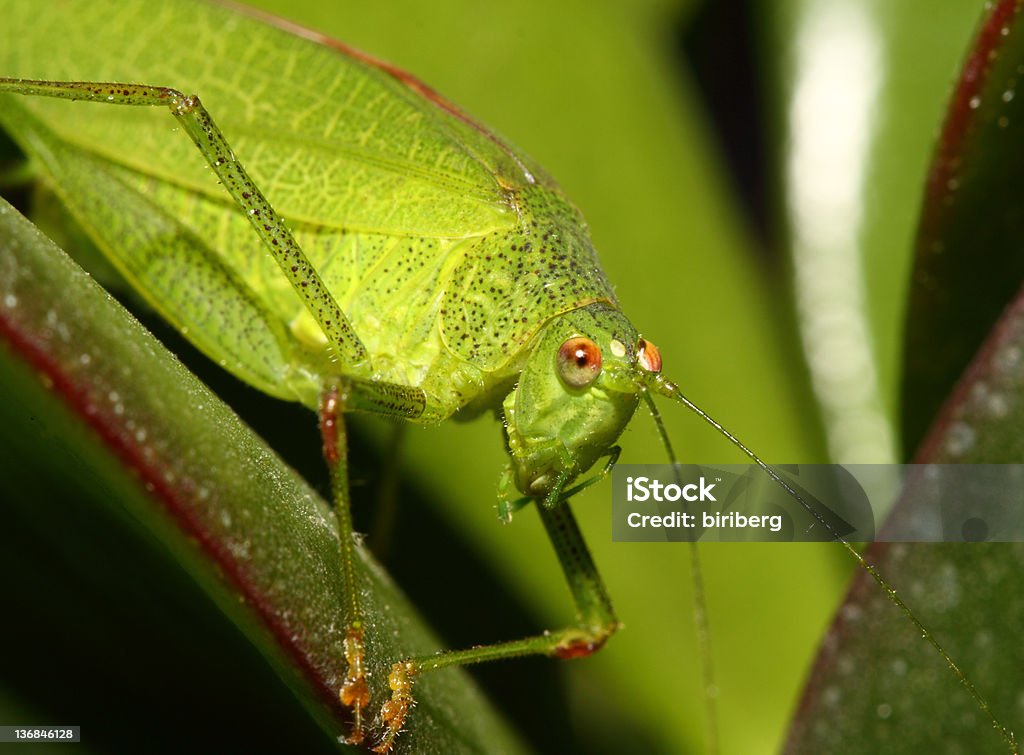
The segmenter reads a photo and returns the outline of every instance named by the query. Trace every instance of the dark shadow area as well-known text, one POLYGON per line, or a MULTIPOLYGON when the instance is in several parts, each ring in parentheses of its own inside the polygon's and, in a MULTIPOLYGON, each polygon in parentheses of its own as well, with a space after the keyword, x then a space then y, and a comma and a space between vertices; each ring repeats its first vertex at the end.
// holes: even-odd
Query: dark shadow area
POLYGON ((81 725, 84 748, 97 753, 138 753, 299 751, 311 753, 336 751, 330 738, 307 724, 308 713, 244 635, 218 609, 162 547, 154 547, 151 536, 126 517, 113 516, 100 499, 104 491, 76 484, 53 472, 49 461, 40 465, 38 451, 24 452, 24 433, 17 443, 1 428, 3 481, 0 505, 3 515, 3 546, 0 550, 0 588, 4 596, 4 617, 0 624, 0 645, 3 649, 2 691, 37 716, 5 724, 81 725))
POLYGON ((766 116, 763 92, 763 74, 758 70, 756 25, 757 17, 751 0, 706 0, 695 8, 687 10, 686 20, 676 24, 676 41, 681 65, 691 74, 705 109, 725 167, 734 190, 765 255, 774 255, 777 245, 772 243, 772 222, 773 206, 769 196, 770 184, 767 135, 764 130, 766 116))

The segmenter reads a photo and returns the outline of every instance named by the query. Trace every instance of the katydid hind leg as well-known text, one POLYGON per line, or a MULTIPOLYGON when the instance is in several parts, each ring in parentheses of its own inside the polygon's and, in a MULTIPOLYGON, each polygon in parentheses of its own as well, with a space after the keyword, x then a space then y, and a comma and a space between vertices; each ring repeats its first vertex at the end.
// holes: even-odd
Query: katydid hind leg
POLYGON ((187 96, 177 90, 167 87, 111 82, 66 82, 15 79, 0 77, 0 92, 127 106, 144 106, 169 108, 249 221, 257 234, 326 336, 342 363, 351 368, 368 362, 368 354, 346 316, 285 224, 250 177, 216 124, 197 96, 187 96))
POLYGON ((348 741, 354 745, 363 742, 365 730, 364 715, 370 704, 370 695, 365 666, 365 627, 357 580, 355 544, 349 490, 347 436, 344 420, 341 393, 336 386, 325 391, 320 408, 320 426, 325 461, 329 470, 338 536, 343 579, 345 633, 344 650, 347 666, 339 697, 343 705, 352 711, 353 721, 348 741))
MULTIPOLYGON (((0 92, 127 106, 169 107, 244 214, 326 336, 344 371, 355 371, 370 360, 367 351, 346 316, 287 227, 250 177, 212 118, 196 96, 187 96, 171 88, 135 84, 23 80, 0 77, 0 92)), ((365 625, 359 603, 355 571, 355 549, 349 499, 346 438, 342 412, 356 410, 412 419, 422 415, 428 401, 422 390, 414 387, 347 377, 325 392, 320 408, 324 452, 329 468, 339 533, 339 545, 344 577, 346 629, 345 652, 348 669, 340 694, 343 703, 354 712, 353 742, 363 739, 363 714, 370 702, 365 669, 365 625)))
POLYGON ((371 699, 367 677, 366 624, 358 586, 356 543, 352 516, 348 469, 347 435, 344 418, 344 412, 359 409, 397 416, 416 417, 422 410, 424 399, 420 390, 351 378, 339 378, 323 394, 319 410, 320 426, 325 461, 329 471, 339 543, 339 550, 343 579, 345 628, 344 651, 347 667, 338 698, 352 712, 353 720, 348 742, 355 744, 363 743, 368 722, 365 715, 371 699))

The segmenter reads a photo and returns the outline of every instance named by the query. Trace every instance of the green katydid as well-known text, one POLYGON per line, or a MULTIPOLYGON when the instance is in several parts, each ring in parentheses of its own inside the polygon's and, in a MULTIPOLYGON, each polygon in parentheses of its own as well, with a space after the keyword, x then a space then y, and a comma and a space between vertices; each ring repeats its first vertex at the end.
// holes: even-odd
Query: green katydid
MULTIPOLYGON (((270 394, 300 401, 320 412, 343 533, 348 530, 343 413, 360 409, 432 423, 463 409, 503 405, 512 459, 503 486, 507 502, 523 494, 536 500, 562 559, 584 620, 578 628, 518 642, 396 664, 381 746, 387 748, 408 713, 413 676, 431 668, 530 653, 573 656, 598 647, 618 623, 563 500, 576 479, 609 453, 640 399, 653 391, 685 402, 675 387, 659 376, 660 358, 620 312, 577 213, 541 169, 488 134, 414 79, 335 44, 281 44, 282 31, 237 18, 220 8, 200 6, 190 11, 193 25, 244 31, 252 55, 281 56, 280 69, 330 67, 322 85, 336 90, 342 106, 335 112, 288 110, 287 93, 269 90, 242 101, 154 43, 167 25, 153 23, 153 39, 140 32, 133 54, 83 82, 83 69, 30 71, 18 63, 38 57, 9 44, 3 72, 45 81, 3 83, 8 92, 171 107, 245 214, 234 209, 186 140, 146 130, 131 107, 75 108, 37 98, 3 100, 0 122, 37 162, 83 224, 158 310, 225 367, 270 394), (326 206, 310 206, 302 188, 277 179, 250 181, 241 164, 272 177, 294 168, 259 130, 280 130, 300 146, 291 158, 334 190, 326 206), (208 115, 191 93, 195 90, 212 106, 208 115)), ((354 712, 356 740, 369 700, 362 675, 362 628, 355 592, 349 595, 349 677, 341 693, 354 712)), ((113 14, 89 4, 97 29, 78 36, 103 53, 102 31, 113 14)), ((30 8, 33 23, 60 24, 38 8, 30 8)), ((342 537, 342 559, 351 560, 350 539, 342 537)), ((88 50, 64 59, 88 60, 88 50)))

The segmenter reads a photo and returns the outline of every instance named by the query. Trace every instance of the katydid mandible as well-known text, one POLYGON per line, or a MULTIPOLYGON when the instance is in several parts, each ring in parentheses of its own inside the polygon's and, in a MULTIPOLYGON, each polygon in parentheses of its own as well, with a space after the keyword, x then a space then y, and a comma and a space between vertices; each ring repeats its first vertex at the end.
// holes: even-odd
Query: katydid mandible
MULTIPOLYGON (((752 452, 661 377, 661 356, 625 318, 599 263, 579 213, 545 172, 410 75, 313 33, 256 22, 219 6, 198 4, 188 10, 194 25, 244 36, 267 68, 308 70, 339 107, 298 112, 287 91, 270 87, 246 99, 225 91, 238 85, 203 79, 201 58, 184 56, 156 20, 140 28, 130 56, 101 60, 118 42, 105 37, 119 8, 91 1, 88 13, 74 13, 68 5, 7 3, 3 14, 11 30, 28 23, 52 26, 51 45, 68 17, 96 28, 73 36, 91 43, 48 66, 37 37, 3 45, 0 91, 29 97, 0 99, 0 125, 15 139, 101 249, 158 311, 222 366, 270 395, 301 402, 318 412, 337 511, 346 594, 345 680, 337 694, 352 713, 351 742, 367 742, 388 752, 411 712, 415 676, 443 667, 530 654, 573 658, 598 650, 619 624, 566 501, 579 487, 602 477, 617 457, 616 441, 643 397, 653 411, 652 392, 683 403, 712 424, 800 502, 800 497, 752 452), (355 586, 344 414, 360 410, 429 424, 482 409, 501 409, 510 459, 501 481, 501 511, 506 518, 523 502, 535 502, 568 579, 580 620, 572 627, 527 639, 395 662, 389 681, 391 699, 372 701, 364 670, 366 628, 355 586), (133 106, 168 108, 194 144, 140 128, 133 106), (252 180, 245 166, 257 166, 262 177, 285 174, 290 160, 327 187, 327 201, 311 205, 301 182, 252 180), (105 103, 96 117, 69 119, 66 105, 53 99, 105 103), (65 62, 94 60, 89 81, 65 62), (209 113, 199 98, 208 96, 228 105, 209 113), (306 36, 303 44, 277 44, 283 34, 306 36), (595 464, 603 470, 578 483, 595 464), (294 148, 284 159, 281 144, 294 148)), ((988 707, 926 632, 989 717, 988 707)), ((879 574, 846 546, 886 589, 879 574)))

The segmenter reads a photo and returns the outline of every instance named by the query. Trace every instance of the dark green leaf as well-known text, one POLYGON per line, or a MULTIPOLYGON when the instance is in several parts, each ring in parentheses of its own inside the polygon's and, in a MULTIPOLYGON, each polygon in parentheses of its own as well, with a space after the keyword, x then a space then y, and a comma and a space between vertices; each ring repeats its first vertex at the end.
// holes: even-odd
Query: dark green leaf
POLYGON ((903 391, 904 448, 909 452, 916 448, 940 406, 1004 308, 1011 302, 1024 278, 1024 254, 1020 254, 1024 231, 1024 215, 1019 211, 1024 199, 1024 98, 1017 89, 1024 75, 1024 16, 1019 12, 1020 3, 1004 0, 989 11, 954 90, 930 173, 917 243, 905 345, 903 391))
MULTIPOLYGON (((333 698, 343 672, 341 586, 333 519, 325 503, 219 401, 77 267, 5 203, 0 214, 0 460, 4 481, 1 568, 6 605, 0 642, 6 659, 2 683, 32 704, 49 723, 83 724, 83 735, 104 751, 170 750, 192 749, 198 738, 221 749, 335 749, 346 722, 333 698)), ((418 686, 419 705, 400 746, 408 751, 516 750, 516 743, 464 674, 443 672, 423 678, 418 686)), ((362 584, 372 622, 372 682, 378 702, 384 698, 388 665, 407 654, 432 652, 439 647, 382 571, 363 553, 362 584)), ((313 417, 295 432, 316 433, 313 417)))
MULTIPOLYGON (((1024 116, 1014 89, 1024 69, 1024 31, 1018 2, 1000 2, 990 10, 969 55, 953 97, 931 173, 919 238, 906 351, 904 436, 908 443, 923 442, 914 460, 921 463, 965 464, 1024 462, 1020 430, 1024 416, 1024 316, 1024 301, 1017 295, 1024 273, 1024 229, 1018 209, 1024 184, 1024 116)), ((930 645, 921 639, 867 574, 859 575, 823 645, 788 740, 788 752, 1008 752, 1008 745, 990 719, 930 645)), ((866 554, 950 654, 1003 725, 1019 732, 1024 726, 1020 690, 1024 677, 1024 650, 1017 630, 1024 618, 1024 593, 1019 576, 1024 559, 1024 547, 1017 543, 876 544, 866 554)), ((888 523, 913 521, 923 507, 941 506, 935 496, 923 496, 911 482, 888 523)))

